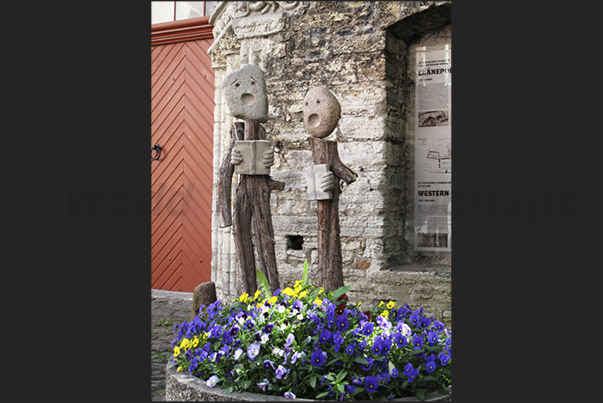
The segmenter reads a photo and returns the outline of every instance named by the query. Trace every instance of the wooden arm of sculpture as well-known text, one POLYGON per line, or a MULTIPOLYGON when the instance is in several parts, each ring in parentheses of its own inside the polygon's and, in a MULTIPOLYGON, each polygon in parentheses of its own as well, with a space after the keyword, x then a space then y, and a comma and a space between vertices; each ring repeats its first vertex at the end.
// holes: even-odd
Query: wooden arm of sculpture
POLYGON ((274 190, 282 191, 284 190, 285 184, 284 182, 276 181, 271 178, 268 178, 268 184, 270 191, 276 191, 274 190))
POLYGON ((223 160, 219 171, 218 194, 218 207, 220 211, 220 228, 228 227, 232 225, 231 197, 232 193, 232 179, 234 172, 234 165, 231 164, 231 154, 237 140, 241 140, 243 137, 243 122, 237 122, 232 125, 231 130, 232 140, 223 160))
POLYGON ((344 181, 348 185, 356 181, 358 174, 342 163, 339 157, 337 147, 337 142, 325 140, 313 137, 309 137, 308 140, 310 144, 312 152, 314 164, 329 164, 335 176, 344 181))

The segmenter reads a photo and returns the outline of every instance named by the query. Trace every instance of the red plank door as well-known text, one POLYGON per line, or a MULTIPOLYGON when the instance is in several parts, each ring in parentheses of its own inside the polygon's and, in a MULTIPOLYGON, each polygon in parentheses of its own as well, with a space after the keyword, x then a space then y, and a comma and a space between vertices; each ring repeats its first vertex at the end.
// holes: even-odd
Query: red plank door
MULTIPOLYGON (((151 287, 155 289, 190 292, 200 283, 211 280, 211 216, 213 169, 213 149, 214 73, 207 51, 213 41, 211 26, 207 23, 208 17, 153 25, 151 55, 151 148, 158 143, 162 148, 159 159, 151 162, 151 287)), ((157 153, 153 151, 151 156, 156 157, 157 153)))

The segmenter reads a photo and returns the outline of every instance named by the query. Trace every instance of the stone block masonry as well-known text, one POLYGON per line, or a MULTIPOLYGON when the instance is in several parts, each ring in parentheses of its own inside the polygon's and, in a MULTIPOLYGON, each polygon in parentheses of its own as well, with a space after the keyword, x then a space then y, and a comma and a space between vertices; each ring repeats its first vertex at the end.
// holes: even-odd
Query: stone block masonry
MULTIPOLYGON (((229 73, 248 63, 258 64, 264 72, 268 97, 268 121, 264 124, 267 139, 276 145, 271 177, 286 184, 283 191, 273 192, 270 200, 274 229, 274 241, 281 287, 285 287, 300 279, 304 258, 310 262, 310 277, 314 277, 318 259, 316 201, 306 200, 306 189, 303 185, 303 170, 313 163, 303 118, 304 97, 310 88, 322 86, 332 92, 341 104, 341 118, 335 131, 325 139, 337 140, 340 160, 358 174, 356 182, 344 186, 339 201, 344 282, 351 287, 349 294, 351 302, 363 301, 369 304, 381 300, 406 302, 413 307, 423 306, 427 312, 451 327, 451 275, 450 254, 430 256, 413 251, 414 222, 413 211, 414 158, 412 49, 422 43, 431 44, 450 40, 450 23, 440 23, 450 2, 301 2, 284 2, 222 2, 210 19, 216 39, 210 51, 217 84, 229 73), (400 26, 407 20, 413 22, 407 26, 400 26)), ((237 261, 231 230, 219 228, 216 212, 216 189, 214 185, 214 204, 212 250, 212 277, 219 298, 236 299, 237 261)), ((214 121, 214 176, 230 141, 230 127, 234 120, 226 105, 223 88, 216 84, 214 121)), ((232 188, 236 192, 236 178, 232 188)))

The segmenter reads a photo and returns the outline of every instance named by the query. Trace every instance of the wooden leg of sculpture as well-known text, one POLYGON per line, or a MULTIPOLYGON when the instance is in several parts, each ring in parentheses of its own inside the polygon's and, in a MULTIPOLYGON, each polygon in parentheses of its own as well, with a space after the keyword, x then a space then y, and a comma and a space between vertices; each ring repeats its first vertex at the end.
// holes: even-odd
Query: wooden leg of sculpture
POLYGON ((252 296, 257 289, 256 273, 251 228, 253 204, 249 199, 249 195, 246 191, 247 186, 247 182, 250 176, 242 175, 237 190, 233 218, 233 235, 236 252, 239 262, 239 274, 240 280, 238 290, 239 294, 245 292, 252 296))

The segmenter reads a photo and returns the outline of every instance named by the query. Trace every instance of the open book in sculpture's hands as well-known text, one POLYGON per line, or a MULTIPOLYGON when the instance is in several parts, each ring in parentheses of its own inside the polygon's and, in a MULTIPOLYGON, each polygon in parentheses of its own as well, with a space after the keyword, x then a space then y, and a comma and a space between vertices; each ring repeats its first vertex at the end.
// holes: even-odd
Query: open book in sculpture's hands
POLYGON ((232 151, 231 160, 231 164, 235 165, 235 173, 249 175, 270 175, 270 168, 274 163, 274 152, 272 148, 272 142, 267 140, 245 140, 243 141, 237 141, 232 151))
POLYGON ((334 187, 334 176, 328 164, 316 164, 308 167, 304 169, 304 185, 307 187, 306 200, 325 200, 332 199, 332 193, 331 191, 334 187))

